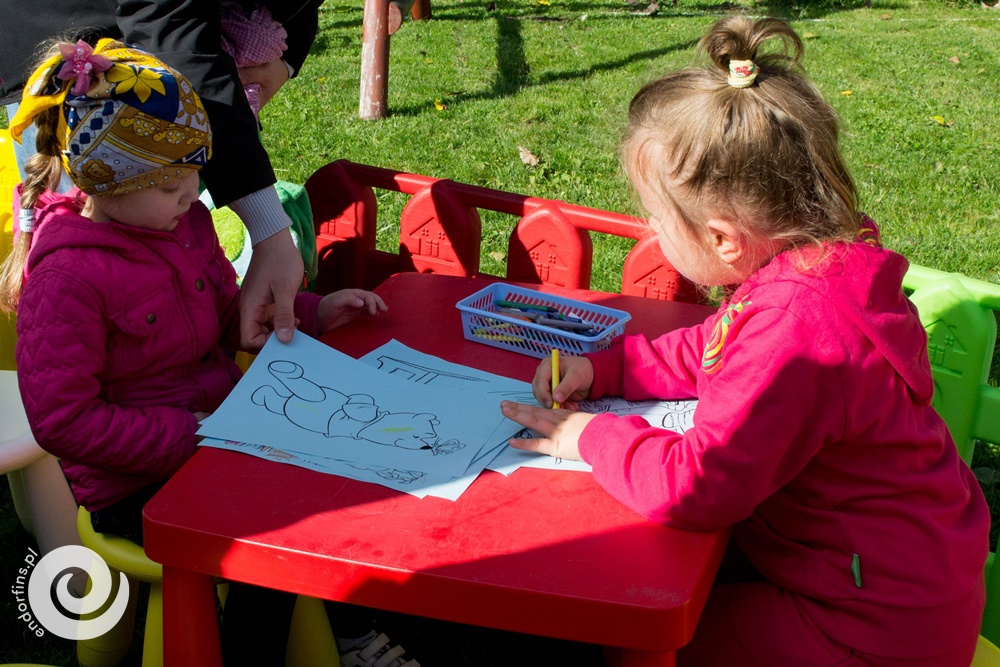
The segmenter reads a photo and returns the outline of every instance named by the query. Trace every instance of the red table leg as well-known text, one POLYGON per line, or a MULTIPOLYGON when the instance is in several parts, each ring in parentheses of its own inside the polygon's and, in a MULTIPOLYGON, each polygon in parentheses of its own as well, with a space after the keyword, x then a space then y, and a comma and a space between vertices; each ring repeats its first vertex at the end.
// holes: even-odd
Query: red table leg
POLYGON ((614 647, 605 647, 604 654, 607 667, 676 667, 676 656, 674 651, 648 651, 636 650, 614 647))
POLYGON ((188 667, 195 665, 206 667, 222 667, 222 659, 216 605, 215 589, 213 577, 164 566, 162 572, 163 597, 164 667, 188 667))
POLYGON ((359 117, 364 120, 376 120, 385 117, 388 111, 386 107, 389 48, 388 21, 388 0, 364 0, 360 90, 359 117))

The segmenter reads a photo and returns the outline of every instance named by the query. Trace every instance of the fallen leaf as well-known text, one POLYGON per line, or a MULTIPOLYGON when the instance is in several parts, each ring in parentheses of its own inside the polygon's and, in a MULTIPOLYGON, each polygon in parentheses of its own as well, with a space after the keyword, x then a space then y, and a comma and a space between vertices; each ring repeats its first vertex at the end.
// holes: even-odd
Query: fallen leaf
POLYGON ((550 5, 550 1, 548 0, 536 0, 536 5, 539 5, 546 6, 550 5))
POLYGON ((489 256, 494 260, 498 262, 504 261, 506 257, 506 253, 498 251, 489 252, 489 256))
POLYGON ((429 58, 424 58, 424 62, 429 64, 434 62, 433 61, 433 60, 429 58))
POLYGON ((889 20, 891 17, 891 15, 887 13, 879 16, 879 20, 889 20))
POLYGON ((325 82, 327 77, 323 76, 322 76, 317 79, 317 80, 320 84, 321 83, 325 82))
POLYGON ((841 91, 841 93, 842 96, 851 96, 853 93, 853 91, 849 90, 845 90, 841 91))
POLYGON ((806 32, 800 36, 804 39, 814 39, 818 36, 814 33, 806 32))
POLYGON ((944 126, 946 125, 946 122, 943 116, 937 115, 931 117, 932 120, 938 124, 944 126))
POLYGON ((955 64, 959 64, 960 62, 959 58, 956 56, 954 56, 946 59, 949 61, 955 64))
POLYGON ((436 110, 440 111, 444 110, 448 108, 446 104, 443 103, 441 99, 437 99, 434 101, 434 105, 436 109, 436 110))
POLYGON ((935 165, 935 169, 934 167, 935 172, 943 172, 944 170, 944 166, 942 162, 938 161, 935 165))
POLYGON ((580 21, 586 21, 588 17, 588 14, 584 13, 586 14, 582 14, 579 18, 580 21))
POLYGON ((539 159, 529 150, 522 146, 518 146, 520 158, 524 164, 531 166, 537 166, 539 163, 539 159))

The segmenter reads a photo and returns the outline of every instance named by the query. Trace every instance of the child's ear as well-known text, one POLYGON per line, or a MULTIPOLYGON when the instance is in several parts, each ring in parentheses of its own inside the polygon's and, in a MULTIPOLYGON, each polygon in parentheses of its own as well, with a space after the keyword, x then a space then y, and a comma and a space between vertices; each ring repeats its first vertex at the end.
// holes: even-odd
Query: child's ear
POLYGON ((740 229, 726 219, 709 219, 708 224, 712 247, 722 261, 731 266, 736 265, 744 256, 746 249, 744 236, 740 229))

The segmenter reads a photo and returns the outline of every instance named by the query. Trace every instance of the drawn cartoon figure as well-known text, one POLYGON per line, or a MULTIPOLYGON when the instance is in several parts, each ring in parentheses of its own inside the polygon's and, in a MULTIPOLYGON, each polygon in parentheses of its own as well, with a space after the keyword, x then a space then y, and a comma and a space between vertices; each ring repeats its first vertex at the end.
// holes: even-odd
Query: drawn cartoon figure
POLYGON ((347 464, 353 468, 364 471, 370 471, 382 478, 390 481, 394 481, 400 484, 409 484, 415 481, 423 480, 426 476, 425 472, 398 469, 381 466, 353 464, 347 464))
POLYGON ((303 376, 303 367, 291 361, 277 360, 269 363, 268 370, 281 384, 280 389, 266 384, 255 390, 251 397, 254 404, 263 406, 272 413, 284 415, 290 422, 303 429, 323 434, 328 438, 343 437, 369 441, 376 444, 416 450, 429 450, 434 455, 447 455, 466 446, 454 439, 440 442, 434 426, 440 422, 433 413, 392 413, 380 410, 373 397, 365 394, 348 395, 329 387, 320 386, 303 376))

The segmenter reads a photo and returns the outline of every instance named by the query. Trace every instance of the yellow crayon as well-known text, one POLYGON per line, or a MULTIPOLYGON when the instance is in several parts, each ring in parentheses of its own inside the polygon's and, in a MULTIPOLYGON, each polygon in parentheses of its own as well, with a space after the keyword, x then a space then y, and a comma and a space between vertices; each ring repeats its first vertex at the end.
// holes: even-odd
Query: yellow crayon
POLYGON ((555 390, 560 381, 559 376, 559 349, 553 348, 551 352, 551 385, 553 396, 552 408, 555 409, 560 408, 560 404, 554 400, 554 396, 555 390))

